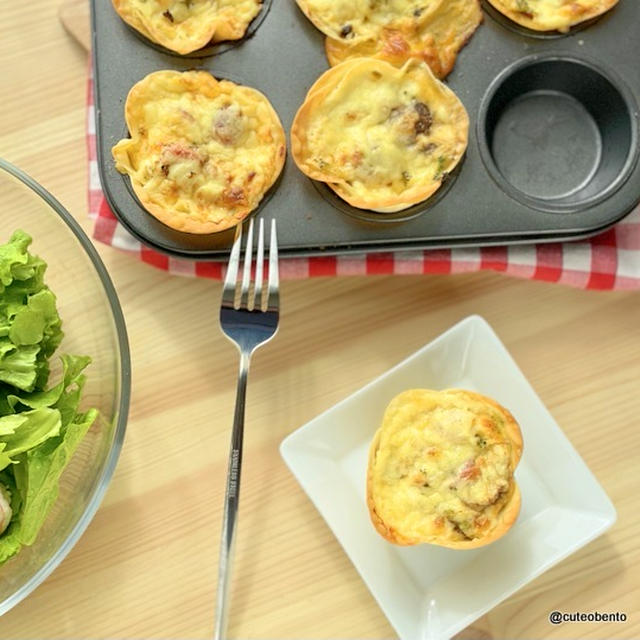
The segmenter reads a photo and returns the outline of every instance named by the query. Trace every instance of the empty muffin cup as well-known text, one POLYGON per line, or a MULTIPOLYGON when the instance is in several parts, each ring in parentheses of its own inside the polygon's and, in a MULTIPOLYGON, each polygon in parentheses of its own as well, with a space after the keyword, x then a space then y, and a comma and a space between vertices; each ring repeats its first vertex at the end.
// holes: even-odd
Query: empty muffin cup
POLYGON ((628 90, 611 73, 588 61, 571 57, 550 56, 546 57, 533 56, 519 61, 505 69, 490 86, 481 103, 478 124, 478 138, 481 156, 491 176, 507 194, 526 205, 543 211, 558 212, 579 211, 607 198, 627 179, 635 163, 637 154, 637 108, 628 90))

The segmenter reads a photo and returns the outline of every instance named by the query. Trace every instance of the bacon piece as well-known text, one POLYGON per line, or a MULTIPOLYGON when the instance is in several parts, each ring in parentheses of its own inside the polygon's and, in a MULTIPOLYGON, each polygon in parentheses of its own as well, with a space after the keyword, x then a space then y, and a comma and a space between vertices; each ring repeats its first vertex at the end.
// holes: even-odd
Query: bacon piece
POLYGON ((216 138, 223 144, 227 146, 231 146, 237 143, 244 130, 241 109, 236 105, 230 104, 223 107, 217 111, 213 121, 213 132, 216 138))
POLYGON ((243 188, 236 186, 226 188, 222 195, 223 202, 228 206, 232 207, 246 204, 246 194, 243 188))
POLYGON ((164 147, 163 152, 163 156, 168 158, 169 160, 182 159, 190 159, 197 160, 201 162, 202 160, 201 156, 197 148, 191 145, 186 144, 182 142, 176 141, 164 147))
POLYGON ((476 465, 474 459, 470 459, 466 461, 458 472, 458 477, 463 480, 475 480, 480 474, 480 469, 476 465))

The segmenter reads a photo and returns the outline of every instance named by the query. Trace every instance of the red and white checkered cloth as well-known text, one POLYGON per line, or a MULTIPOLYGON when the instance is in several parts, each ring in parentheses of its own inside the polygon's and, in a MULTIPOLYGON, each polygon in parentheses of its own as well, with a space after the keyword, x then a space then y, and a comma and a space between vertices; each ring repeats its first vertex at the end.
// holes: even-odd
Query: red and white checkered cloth
MULTIPOLYGON (((299 279, 317 276, 396 274, 441 274, 470 272, 488 269, 519 277, 560 283, 580 288, 606 290, 640 289, 640 206, 613 228, 595 237, 580 242, 441 250, 407 251, 304 258, 284 258, 280 260, 280 277, 284 279, 299 279)), ((146 247, 127 232, 119 223, 106 202, 100 184, 97 162, 92 78, 90 72, 87 95, 87 138, 89 169, 89 215, 94 221, 93 238, 136 256, 142 261, 176 275, 214 278, 219 279, 224 275, 223 263, 193 261, 171 257, 146 247)))

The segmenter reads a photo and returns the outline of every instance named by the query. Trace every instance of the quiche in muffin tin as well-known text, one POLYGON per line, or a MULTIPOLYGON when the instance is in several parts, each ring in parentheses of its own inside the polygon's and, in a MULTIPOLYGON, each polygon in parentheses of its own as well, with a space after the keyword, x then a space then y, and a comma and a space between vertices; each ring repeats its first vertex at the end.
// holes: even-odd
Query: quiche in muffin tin
POLYGON ((440 0, 427 5, 428 9, 421 21, 407 20, 402 16, 386 15, 386 21, 381 22, 375 36, 363 41, 354 42, 347 38, 326 37, 325 48, 329 63, 333 66, 349 58, 360 56, 376 57, 400 66, 410 58, 424 59, 438 78, 444 78, 452 70, 459 52, 469 40, 482 21, 483 16, 479 0, 440 0))
POLYGON ((243 37, 250 23, 260 11, 262 0, 112 0, 115 9, 122 19, 150 40, 180 54, 187 54, 202 48, 209 43, 230 40, 237 40, 243 37))
POLYGON ((538 31, 554 31, 567 32, 573 26, 596 17, 606 12, 617 4, 618 0, 488 0, 491 4, 500 12, 516 23, 527 28, 538 31))
POLYGON ((400 211, 425 200, 439 188, 446 174, 456 166, 465 152, 468 141, 469 118, 464 106, 452 90, 439 81, 424 62, 412 58, 400 68, 375 58, 354 58, 329 69, 312 86, 294 119, 291 130, 291 145, 293 158, 302 172, 312 179, 324 182, 353 207, 381 212, 400 211))
POLYGON ((486 545, 498 539, 509 530, 517 519, 521 502, 520 492, 513 476, 522 454, 523 442, 519 426, 509 411, 490 398, 474 392, 457 389, 441 391, 414 389, 401 393, 391 401, 370 446, 367 480, 367 503, 371 519, 377 531, 387 540, 399 545, 429 543, 456 549, 470 549, 486 545))
POLYGON ((151 73, 136 84, 129 92, 125 106, 125 119, 131 137, 119 141, 112 150, 117 170, 130 176, 133 189, 143 207, 167 226, 183 232, 202 234, 217 232, 234 226, 256 208, 267 191, 273 185, 283 168, 286 152, 285 134, 278 116, 266 97, 257 90, 225 80, 218 80, 206 71, 177 71, 168 70, 151 73))
POLYGON ((422 23, 426 18, 443 0, 299 0, 295 0, 302 11, 318 29, 331 38, 348 40, 354 43, 377 37, 380 27, 393 22, 402 22, 408 25, 416 25, 422 23))

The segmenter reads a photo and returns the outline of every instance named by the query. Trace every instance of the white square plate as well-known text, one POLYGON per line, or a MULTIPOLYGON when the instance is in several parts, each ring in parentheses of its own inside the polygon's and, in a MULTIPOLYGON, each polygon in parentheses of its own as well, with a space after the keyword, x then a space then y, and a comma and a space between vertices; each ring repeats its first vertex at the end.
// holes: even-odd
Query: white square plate
POLYGON ((489 325, 479 316, 468 317, 397 366, 288 436, 280 445, 283 458, 334 533, 402 640, 433 640, 451 637, 530 581, 607 530, 616 521, 616 510, 601 487, 552 417, 489 325), (491 396, 508 408, 520 423, 524 442, 523 456, 515 474, 522 494, 522 510, 514 527, 501 539, 484 548, 462 551, 427 545, 400 548, 385 541, 371 525, 365 500, 365 487, 368 447, 388 402, 401 391, 411 388, 443 389, 450 387, 466 388, 491 396))

